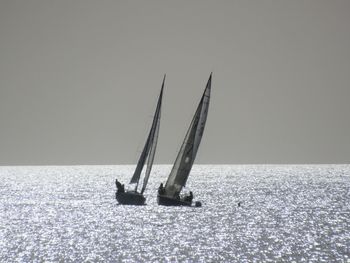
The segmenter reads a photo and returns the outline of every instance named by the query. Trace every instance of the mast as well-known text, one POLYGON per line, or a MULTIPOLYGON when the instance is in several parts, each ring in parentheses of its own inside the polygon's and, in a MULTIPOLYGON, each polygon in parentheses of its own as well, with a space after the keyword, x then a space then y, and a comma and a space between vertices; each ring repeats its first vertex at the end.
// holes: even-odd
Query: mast
POLYGON ((207 84, 193 118, 191 123, 176 159, 165 186, 166 195, 170 197, 174 197, 178 195, 184 186, 185 186, 194 161, 196 156, 201 139, 202 138, 208 112, 210 98, 211 84, 212 74, 210 74, 207 84))
POLYGON ((146 182, 144 180, 143 188, 147 187, 146 186, 153 162, 158 136, 159 130, 160 114, 161 108, 161 104, 163 92, 165 79, 165 74, 164 76, 161 91, 158 100, 156 109, 151 128, 144 147, 140 157, 137 164, 134 174, 130 181, 130 184, 136 183, 135 190, 137 190, 142 171, 147 158, 148 157, 148 162, 146 174, 145 178, 146 182), (152 148, 151 154, 151 158, 147 156, 152 148))

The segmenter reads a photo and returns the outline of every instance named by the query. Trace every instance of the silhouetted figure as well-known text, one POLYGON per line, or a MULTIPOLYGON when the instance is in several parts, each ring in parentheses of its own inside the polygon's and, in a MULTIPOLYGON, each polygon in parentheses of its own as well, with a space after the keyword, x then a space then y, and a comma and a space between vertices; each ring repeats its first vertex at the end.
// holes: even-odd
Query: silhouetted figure
POLYGON ((189 202, 192 202, 193 198, 193 194, 191 190, 189 196, 189 202))
POLYGON ((193 194, 191 190, 188 196, 185 196, 184 201, 192 203, 193 198, 193 194))
POLYGON ((241 202, 238 202, 238 207, 242 206, 241 205, 241 202))
POLYGON ((120 193, 121 193, 125 192, 124 185, 123 185, 116 179, 115 183, 117 188, 117 192, 120 193))
POLYGON ((164 195, 165 194, 165 190, 163 184, 164 183, 161 183, 158 189, 158 194, 160 195, 164 195))

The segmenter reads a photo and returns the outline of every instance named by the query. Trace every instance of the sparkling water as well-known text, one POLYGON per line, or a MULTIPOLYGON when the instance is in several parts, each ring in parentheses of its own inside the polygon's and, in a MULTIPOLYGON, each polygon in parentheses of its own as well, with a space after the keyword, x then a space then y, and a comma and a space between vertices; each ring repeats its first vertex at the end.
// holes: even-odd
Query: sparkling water
POLYGON ((157 188, 162 181, 164 184, 172 166, 166 165, 154 165, 145 195, 147 206, 128 206, 118 205, 115 199, 115 178, 127 185, 136 166, 121 165, 117 166, 19 167, 0 167, 0 262, 292 262, 350 262, 350 165, 194 165, 184 192, 193 191, 195 201, 202 201, 202 207, 170 207, 158 206, 156 202, 157 188))

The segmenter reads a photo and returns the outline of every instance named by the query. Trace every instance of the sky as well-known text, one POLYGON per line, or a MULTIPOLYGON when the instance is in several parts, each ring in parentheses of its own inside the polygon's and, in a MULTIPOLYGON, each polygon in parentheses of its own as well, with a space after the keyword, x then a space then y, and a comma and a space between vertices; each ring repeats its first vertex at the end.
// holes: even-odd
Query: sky
POLYGON ((294 1, 260 0, 199 0, 119 1, 63 0, 57 1, 35 0, 0 0, 0 165, 52 165, 133 164, 137 162, 150 127, 163 76, 167 73, 162 109, 161 123, 155 164, 173 164, 209 76, 213 72, 212 93, 207 123, 195 164, 270 164, 349 163, 350 149, 350 15, 350 0, 298 0, 294 1))

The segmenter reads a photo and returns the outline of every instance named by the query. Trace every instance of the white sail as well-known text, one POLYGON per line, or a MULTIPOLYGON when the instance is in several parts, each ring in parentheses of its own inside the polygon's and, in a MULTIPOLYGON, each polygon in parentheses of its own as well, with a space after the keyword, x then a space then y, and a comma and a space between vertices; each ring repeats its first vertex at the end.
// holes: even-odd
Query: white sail
POLYGON ((170 174, 166 183, 165 188, 166 195, 170 197, 174 197, 178 195, 183 187, 185 186, 194 161, 197 153, 198 149, 203 133, 207 117, 208 110, 209 106, 211 85, 211 79, 212 75, 210 75, 209 79, 200 102, 198 106, 192 121, 186 135, 175 162, 170 174))
POLYGON ((143 185, 142 192, 145 190, 153 163, 155 153, 158 137, 160 123, 160 119, 161 105, 163 93, 164 86, 165 76, 164 77, 163 82, 160 94, 158 100, 156 109, 151 128, 144 147, 138 162, 133 176, 130 181, 130 184, 136 183, 136 190, 139 182, 144 165, 148 156, 147 168, 143 185))

